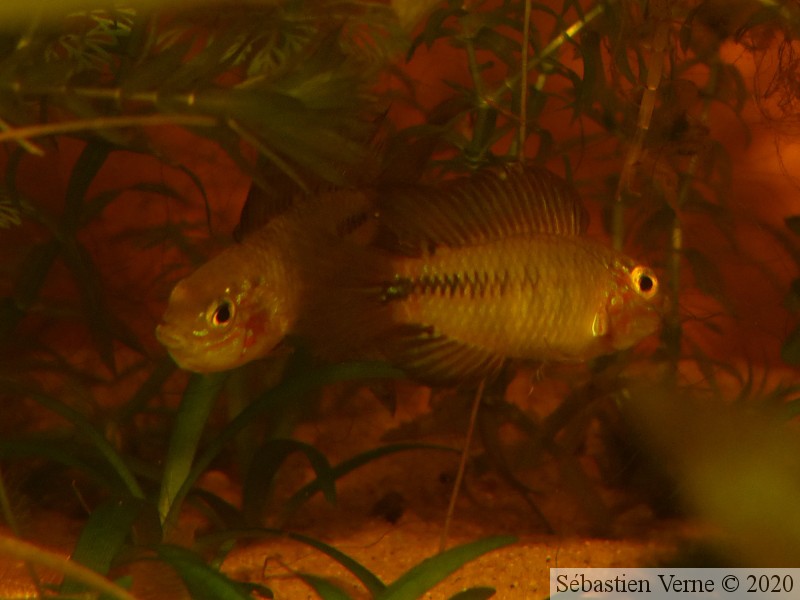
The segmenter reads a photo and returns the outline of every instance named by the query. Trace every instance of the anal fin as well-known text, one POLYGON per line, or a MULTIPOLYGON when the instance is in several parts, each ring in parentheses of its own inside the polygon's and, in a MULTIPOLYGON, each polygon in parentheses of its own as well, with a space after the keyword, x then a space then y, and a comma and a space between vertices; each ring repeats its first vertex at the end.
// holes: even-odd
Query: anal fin
POLYGON ((507 358, 488 350, 460 342, 420 325, 408 325, 393 333, 394 341, 387 343, 388 358, 391 362, 407 372, 409 376, 429 385, 450 385, 475 382, 485 378, 491 379, 498 375, 507 358))

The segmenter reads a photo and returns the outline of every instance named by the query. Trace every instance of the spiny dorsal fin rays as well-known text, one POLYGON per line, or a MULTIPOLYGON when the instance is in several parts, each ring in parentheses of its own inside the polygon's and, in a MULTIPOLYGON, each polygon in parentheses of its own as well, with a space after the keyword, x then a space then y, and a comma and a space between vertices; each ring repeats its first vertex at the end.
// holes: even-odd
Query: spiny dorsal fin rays
POLYGON ((296 249, 315 244, 313 240, 319 240, 321 247, 325 242, 325 238, 345 240, 359 246, 371 244, 377 230, 376 215, 373 196, 365 192, 354 190, 340 190, 317 195, 295 198, 290 208, 277 218, 273 219, 251 235, 256 239, 271 240, 278 234, 291 241, 287 246, 296 249))
POLYGON ((412 186, 381 190, 380 201, 381 226, 391 231, 400 247, 420 248, 428 244, 457 247, 488 242, 511 236, 536 234, 579 235, 585 232, 588 222, 586 212, 575 190, 563 180, 545 169, 514 165, 480 171, 471 177, 447 182, 436 188, 412 186))

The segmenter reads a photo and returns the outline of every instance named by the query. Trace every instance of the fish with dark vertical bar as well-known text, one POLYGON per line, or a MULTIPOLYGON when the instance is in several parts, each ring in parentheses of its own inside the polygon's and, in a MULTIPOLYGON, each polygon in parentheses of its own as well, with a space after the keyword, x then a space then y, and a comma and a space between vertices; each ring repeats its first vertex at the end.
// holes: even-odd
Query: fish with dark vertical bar
POLYGON ((339 191, 320 194, 312 198, 271 198, 256 209, 242 212, 254 214, 260 226, 237 227, 238 243, 233 244, 174 286, 161 322, 156 329, 156 336, 181 368, 202 373, 227 370, 267 355, 293 331, 304 295, 309 293, 305 267, 299 264, 300 259, 311 260, 313 252, 324 252, 323 244, 346 240, 354 245, 365 244, 371 240, 374 221, 370 198, 362 192, 339 191))
POLYGON ((378 358, 392 362, 423 382, 448 384, 495 375, 507 360, 582 361, 631 346, 659 328, 661 299, 653 270, 586 236, 587 215, 573 188, 548 171, 515 164, 437 186, 393 185, 370 191, 329 192, 282 203, 276 215, 266 210, 265 223, 176 285, 156 335, 181 367, 198 372, 223 371, 269 354, 289 333, 307 337, 321 355, 331 358, 378 358))
POLYGON ((414 186, 385 190, 379 201, 380 251, 351 248, 336 259, 342 264, 333 276, 326 268, 317 272, 329 278, 326 286, 339 292, 302 308, 297 329, 313 338, 333 356, 355 353, 385 358, 424 383, 448 384, 494 376, 507 360, 550 361, 583 361, 630 347, 659 328, 661 299, 656 274, 649 268, 586 236, 587 214, 573 188, 547 170, 516 165, 489 170, 427 190, 414 186))

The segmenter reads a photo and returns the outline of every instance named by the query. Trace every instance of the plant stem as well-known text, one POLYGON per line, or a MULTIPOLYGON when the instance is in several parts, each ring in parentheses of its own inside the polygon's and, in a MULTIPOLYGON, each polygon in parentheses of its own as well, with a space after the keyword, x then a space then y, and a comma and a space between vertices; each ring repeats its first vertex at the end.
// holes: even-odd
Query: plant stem
MULTIPOLYGON (((6 130, 0 133, 0 142, 16 141, 27 150, 32 151, 25 142, 31 138, 85 131, 166 125, 178 125, 194 127, 212 127, 220 123, 216 118, 199 115, 176 115, 159 114, 155 115, 145 115, 102 117, 58 123, 45 124, 6 130)), ((40 154, 35 150, 33 154, 40 154)))
POLYGON ((138 600, 134 596, 119 586, 93 571, 60 555, 24 541, 0 534, 0 553, 30 563, 37 564, 57 572, 68 578, 81 582, 106 596, 120 600, 138 600))
POLYGON ((482 398, 486 380, 482 379, 476 391, 470 415, 469 422, 463 449, 461 455, 454 485, 451 494, 439 545, 439 553, 445 552, 448 537, 456 502, 458 497, 466 468, 466 463, 469 455, 469 451, 475 428, 479 406, 482 398))
POLYGON ((519 124, 518 137, 518 159, 521 163, 524 159, 525 141, 527 137, 527 99, 528 95, 527 82, 529 50, 531 0, 525 0, 524 12, 523 33, 521 52, 521 67, 519 124))

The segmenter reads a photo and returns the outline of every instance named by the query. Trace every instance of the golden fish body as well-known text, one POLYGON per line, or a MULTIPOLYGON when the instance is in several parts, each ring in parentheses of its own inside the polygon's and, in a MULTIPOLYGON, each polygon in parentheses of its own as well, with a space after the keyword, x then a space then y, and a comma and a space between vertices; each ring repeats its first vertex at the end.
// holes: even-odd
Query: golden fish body
POLYGON ((303 311, 304 331, 324 345, 333 346, 330 355, 348 355, 347 344, 359 354, 383 357, 425 383, 448 384, 495 375, 507 360, 554 361, 582 361, 631 346, 658 329, 660 321, 660 298, 657 278, 650 269, 586 236, 587 215, 573 188, 547 170, 517 165, 487 170, 428 191, 411 187, 386 191, 379 211, 383 254, 351 257, 340 271, 341 291, 326 296, 325 305, 303 311))
POLYGON ((480 352, 511 358, 538 360, 580 361, 628 347, 658 327, 659 317, 657 306, 652 300, 656 292, 654 274, 613 250, 585 238, 550 235, 538 235, 531 237, 512 237, 474 246, 457 248, 439 248, 432 254, 420 259, 395 260, 395 288, 399 282, 404 292, 391 302, 392 318, 396 323, 417 324, 428 330, 428 337, 441 336, 480 352))
POLYGON ((340 238, 355 244, 365 244, 370 238, 370 207, 367 195, 349 192, 324 194, 316 198, 298 199, 295 204, 212 259, 175 285, 161 322, 156 329, 156 336, 181 368, 197 372, 211 372, 227 370, 267 355, 293 330, 307 287, 306 267, 301 263, 318 251, 324 252, 324 244, 340 238))

